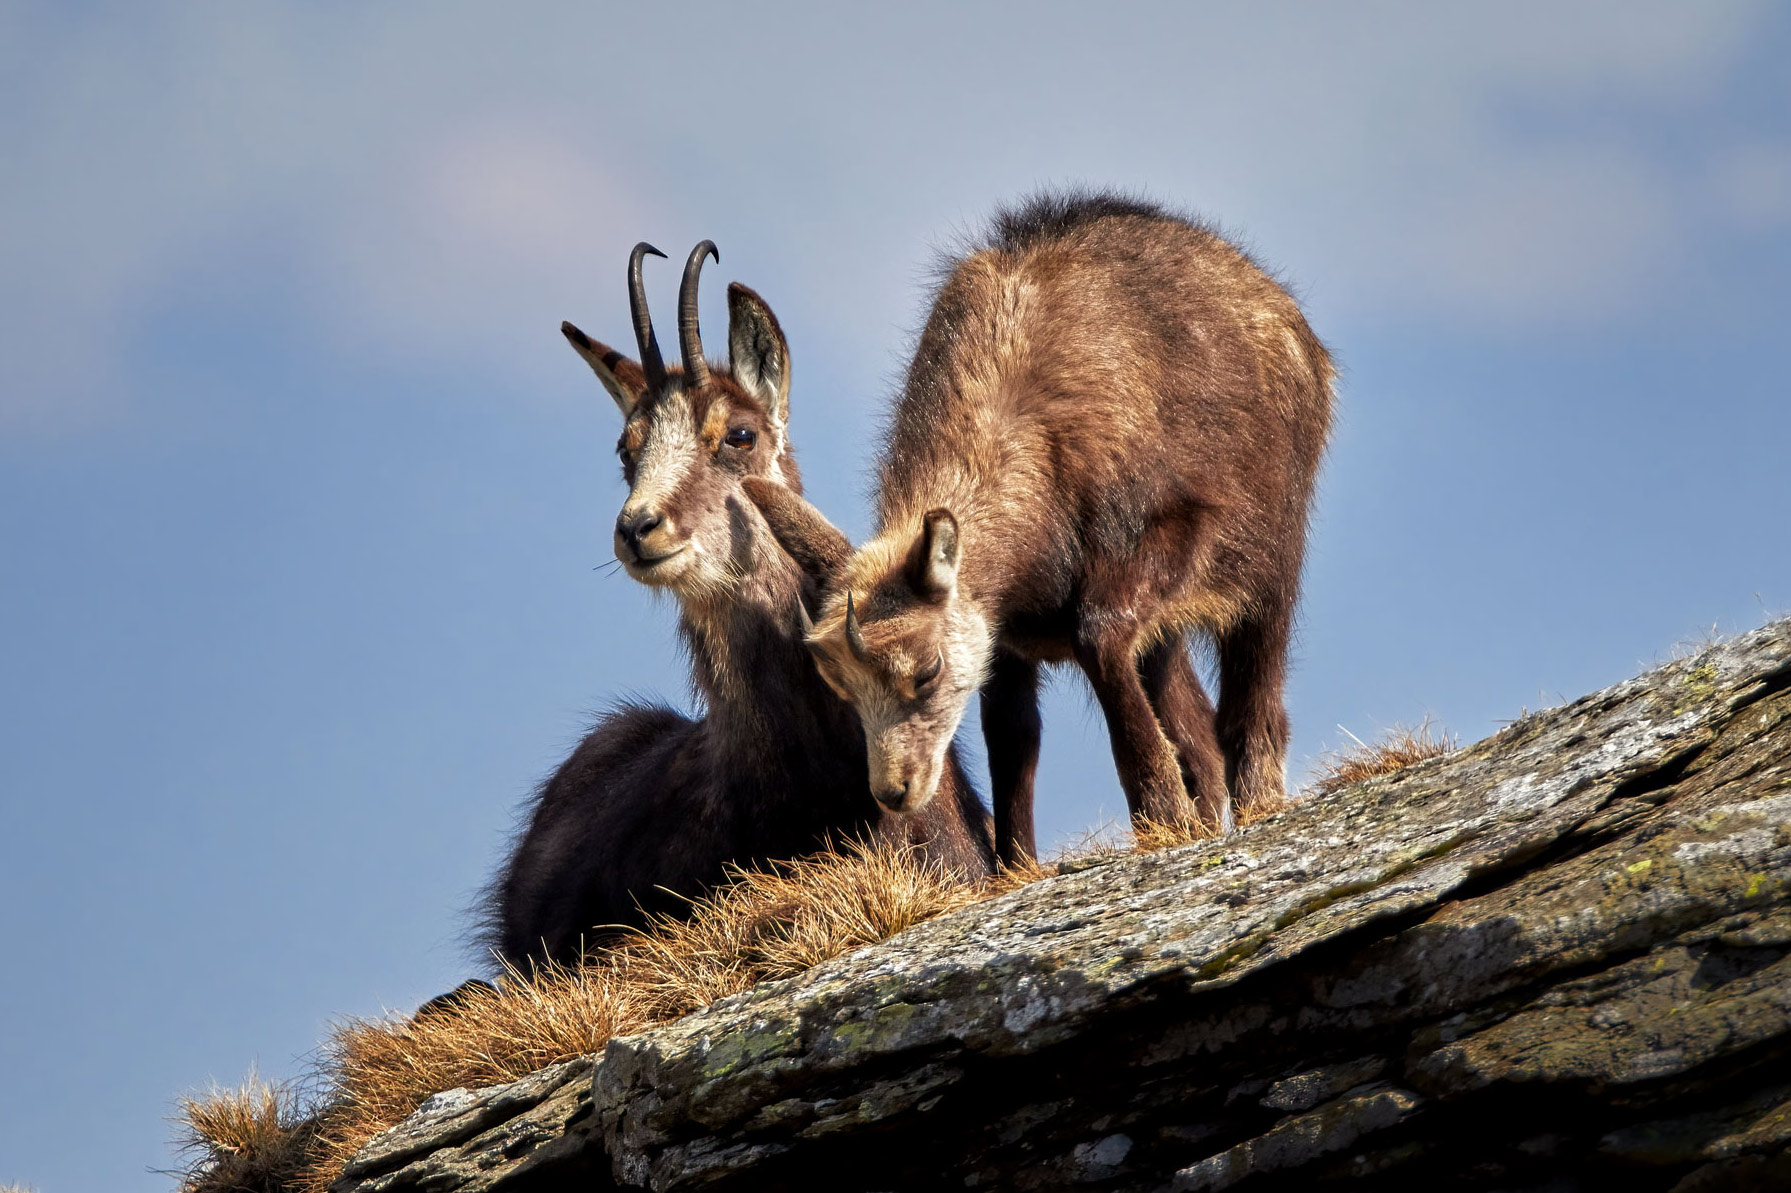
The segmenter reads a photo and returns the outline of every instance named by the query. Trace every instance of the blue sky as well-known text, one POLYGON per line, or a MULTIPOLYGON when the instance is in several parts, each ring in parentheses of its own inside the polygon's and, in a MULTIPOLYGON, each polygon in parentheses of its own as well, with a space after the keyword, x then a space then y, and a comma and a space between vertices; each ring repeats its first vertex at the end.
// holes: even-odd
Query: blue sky
MULTIPOLYGON (((703 236, 719 241, 704 325, 723 327, 722 282, 745 280, 772 302, 793 342, 793 429, 813 499, 857 535, 867 529, 873 434, 923 306, 929 257, 1003 200, 1049 182, 1116 184, 1216 218, 1293 284, 1343 367, 1340 424, 1321 487, 1291 701, 1296 779, 1330 746, 1429 716, 1469 740, 1512 716, 1624 677, 1711 629, 1734 631, 1791 608, 1791 411, 1781 359, 1791 301, 1791 17, 1769 4, 1407 4, 728 6, 224 4, 0 6, 0 966, 0 1179, 55 1191, 165 1189, 172 1098, 216 1080, 298 1075, 331 1016, 408 1008, 469 974, 465 908, 499 860, 518 804, 606 703, 631 692, 689 701, 668 606, 603 565, 620 498, 613 406, 556 333, 561 318, 625 343, 624 258, 642 237, 676 255, 703 236)), ((1067 677, 1048 703, 1042 833, 1069 837, 1123 810, 1098 719, 1067 677)), ((674 269, 648 280, 668 312, 674 269)))

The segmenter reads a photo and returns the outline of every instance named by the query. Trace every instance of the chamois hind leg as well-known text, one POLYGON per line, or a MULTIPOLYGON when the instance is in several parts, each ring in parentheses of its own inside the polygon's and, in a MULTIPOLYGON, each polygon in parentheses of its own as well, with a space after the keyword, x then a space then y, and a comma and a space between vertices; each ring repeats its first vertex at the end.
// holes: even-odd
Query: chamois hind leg
POLYGON ((1224 758, 1216 734, 1214 709, 1195 673, 1184 636, 1174 635, 1145 650, 1137 666, 1148 698, 1160 724, 1177 751, 1184 785, 1201 822, 1218 833, 1228 831, 1232 825, 1224 758))
POLYGON ((1138 633, 1134 622, 1127 621, 1086 624, 1075 645, 1076 659, 1090 681, 1106 719, 1119 778, 1134 822, 1143 820, 1170 825, 1186 825, 1192 821, 1193 809, 1183 784, 1176 750, 1163 732, 1140 679, 1137 656, 1138 633))
POLYGON ((1285 771, 1289 726, 1283 698, 1290 630, 1290 610, 1277 610, 1267 615, 1243 621, 1219 639, 1220 691, 1216 725, 1234 805, 1241 820, 1271 812, 1285 801, 1285 771))
POLYGON ((1039 665, 998 649, 989 678, 981 691, 981 720, 990 771, 996 854, 1002 865, 1015 865, 1036 858, 1034 815, 1034 784, 1041 741, 1041 720, 1038 707, 1039 665))

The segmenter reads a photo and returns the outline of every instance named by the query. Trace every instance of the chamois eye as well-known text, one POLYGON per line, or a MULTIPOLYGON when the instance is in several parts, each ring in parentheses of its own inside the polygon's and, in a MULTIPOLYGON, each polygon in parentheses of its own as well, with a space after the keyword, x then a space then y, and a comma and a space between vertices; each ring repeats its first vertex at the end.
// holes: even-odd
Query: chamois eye
POLYGON ((756 441, 756 433, 748 427, 736 427, 728 430, 724 439, 727 446, 744 451, 751 450, 756 441))
POLYGON ((934 660, 929 664, 917 669, 913 677, 914 685, 917 692, 931 684, 938 678, 942 670, 943 659, 941 653, 937 653, 934 660))

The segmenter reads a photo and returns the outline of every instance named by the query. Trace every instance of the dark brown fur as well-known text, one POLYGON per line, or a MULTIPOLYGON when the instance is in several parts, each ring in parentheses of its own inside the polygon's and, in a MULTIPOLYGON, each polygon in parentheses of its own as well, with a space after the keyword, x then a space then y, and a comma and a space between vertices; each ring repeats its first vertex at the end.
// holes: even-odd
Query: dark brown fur
MULTIPOLYGON (((954 731, 971 690, 980 689, 991 767, 999 855, 1008 862, 1033 853, 1032 784, 1038 753, 1037 673, 1040 663, 1074 660, 1091 681, 1110 730, 1117 768, 1134 817, 1176 824, 1198 817, 1215 827, 1282 799, 1287 729, 1282 690, 1313 484, 1328 432, 1333 367, 1292 298, 1238 250, 1207 228, 1127 198, 1099 196, 1044 196, 998 216, 988 242, 949 265, 894 412, 880 464, 879 533, 844 565, 812 637, 828 680, 857 704, 870 738, 872 781, 899 804, 929 799, 928 752, 954 731), (1213 710, 1185 650, 1187 632, 1208 634, 1217 649, 1221 699, 1213 710), (845 648, 845 594, 853 595, 863 658, 845 648), (945 672, 918 691, 910 680, 938 657, 945 672)), ((786 544, 804 530, 772 523, 786 544)))
POLYGON ((614 926, 639 926, 650 912, 676 912, 725 877, 726 868, 798 856, 850 838, 871 836, 905 842, 968 880, 994 869, 987 815, 954 757, 946 795, 929 816, 881 817, 867 790, 864 738, 854 713, 818 677, 803 643, 799 599, 804 573, 776 544, 740 484, 749 477, 772 477, 800 491, 800 477, 786 436, 789 348, 770 310, 749 288, 729 287, 731 365, 710 364, 708 384, 692 391, 675 365, 661 388, 650 388, 639 365, 567 324, 564 333, 614 396, 626 419, 619 449, 631 494, 618 520, 615 550, 633 576, 674 593, 704 715, 694 720, 659 705, 622 705, 602 720, 538 792, 515 850, 488 895, 486 942, 498 956, 519 966, 536 957, 568 961, 614 926))

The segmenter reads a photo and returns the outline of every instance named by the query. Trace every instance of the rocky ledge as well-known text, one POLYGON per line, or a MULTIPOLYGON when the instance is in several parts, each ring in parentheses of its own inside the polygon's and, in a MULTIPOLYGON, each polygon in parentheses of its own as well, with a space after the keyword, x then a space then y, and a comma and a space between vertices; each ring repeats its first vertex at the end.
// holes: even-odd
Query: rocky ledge
POLYGON ((1791 621, 1784 621, 1560 708, 1528 716, 1463 751, 1315 799, 1221 842, 1097 860, 825 964, 501 1088, 443 1093, 356 1158, 336 1191, 513 1189, 908 1189, 1305 1190, 1367 1178, 1371 1189, 1435 1182, 1454 1190, 1791 1189, 1791 621))

